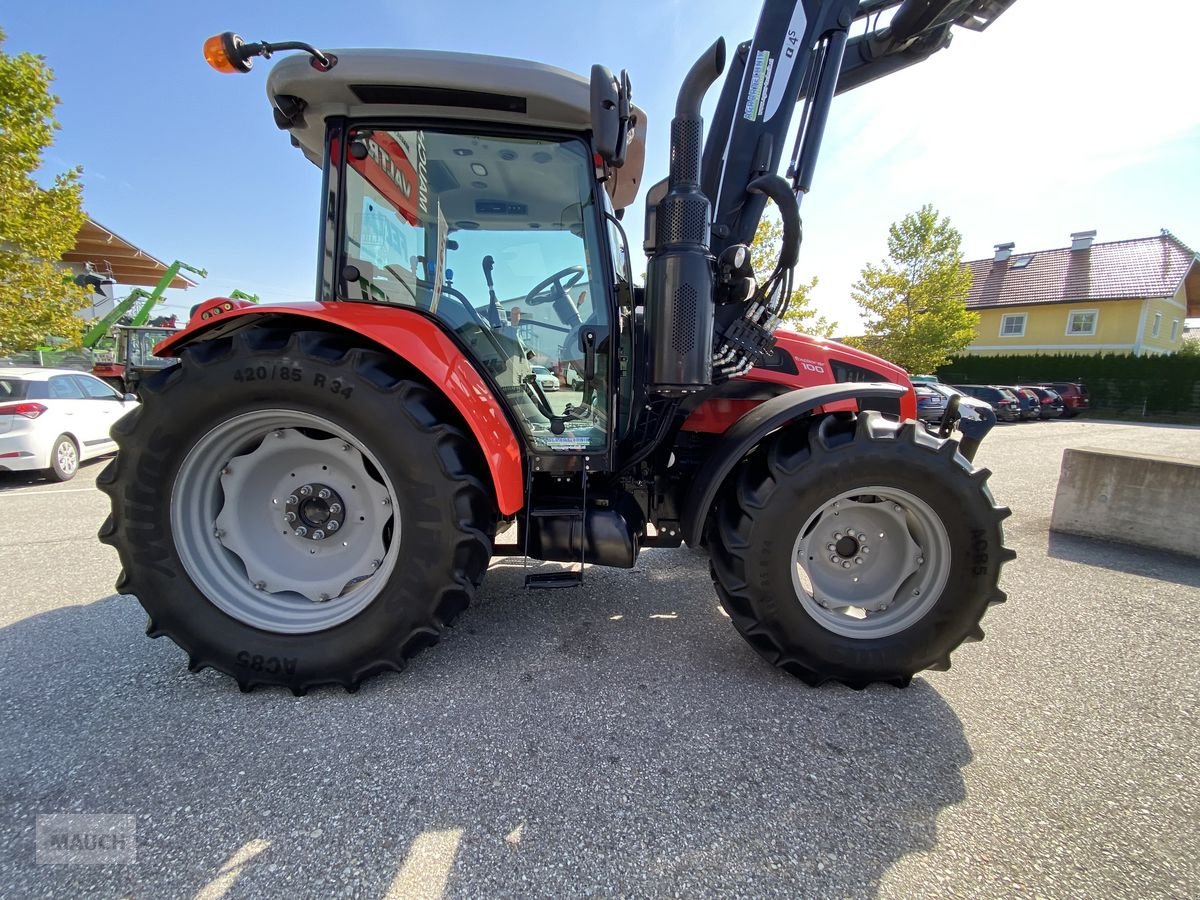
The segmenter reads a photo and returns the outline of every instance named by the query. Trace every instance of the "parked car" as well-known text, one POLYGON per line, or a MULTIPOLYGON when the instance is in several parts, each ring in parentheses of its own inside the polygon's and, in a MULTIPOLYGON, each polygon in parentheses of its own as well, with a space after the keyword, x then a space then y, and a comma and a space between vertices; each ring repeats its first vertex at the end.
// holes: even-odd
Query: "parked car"
POLYGON ((1043 385, 1057 392, 1063 400, 1063 410, 1062 417, 1067 418, 1072 418, 1090 406, 1089 395, 1085 384, 1079 383, 1056 382, 1043 385))
POLYGON ((961 414, 967 415, 969 410, 988 410, 995 413, 994 407, 989 403, 979 399, 949 385, 941 383, 929 383, 929 387, 941 394, 948 400, 953 397, 958 397, 961 414))
POLYGON ((915 382, 913 386, 916 395, 917 407, 917 416, 919 420, 929 426, 935 427, 940 425, 944 416, 947 405, 947 398, 927 383, 915 382))
POLYGON ((113 424, 139 404, 133 395, 123 395, 90 374, 64 369, 12 368, 0 370, 0 471, 23 471, 44 470, 55 480, 66 481, 74 477, 81 461, 116 451, 116 446, 110 435, 113 424))
POLYGON ((1051 389, 1037 386, 1022 386, 1022 390, 1029 390, 1036 394, 1039 400, 1039 414, 1042 419, 1056 418, 1063 415, 1063 402, 1061 396, 1051 389))
POLYGON ((998 420, 1009 422, 1017 421, 1021 418, 1020 401, 1011 391, 992 385, 961 384, 951 386, 955 389, 969 396, 988 403, 993 409, 998 420))
POLYGON ((543 391, 557 391, 560 387, 560 383, 558 377, 549 371, 547 367, 539 365, 533 365, 531 369, 543 391))
POLYGON ((1040 399, 1033 391, 1012 385, 1002 385, 1002 389, 1009 391, 1019 400, 1020 420, 1036 420, 1040 418, 1040 399))
POLYGON ((561 377, 567 389, 574 391, 582 391, 584 386, 584 378, 572 365, 566 364, 561 368, 561 377))

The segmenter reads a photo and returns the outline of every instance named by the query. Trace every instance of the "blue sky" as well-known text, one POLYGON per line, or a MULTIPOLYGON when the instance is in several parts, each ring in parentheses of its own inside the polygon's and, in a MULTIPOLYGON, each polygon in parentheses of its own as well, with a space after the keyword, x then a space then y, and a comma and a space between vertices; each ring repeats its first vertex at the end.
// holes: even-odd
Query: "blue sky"
MULTIPOLYGON (((752 35, 757 5, 712 0, 579 3, 549 2, 314 2, 94 3, 10 4, 0 15, 8 53, 26 50, 44 55, 55 72, 62 130, 46 158, 49 172, 82 164, 88 214, 166 261, 178 258, 210 270, 210 278, 171 304, 176 310, 238 286, 272 300, 313 296, 319 174, 274 126, 264 91, 266 63, 247 76, 221 76, 206 67, 199 48, 208 35, 231 28, 250 40, 304 39, 320 46, 385 46, 448 49, 536 59, 586 74, 593 61, 630 69, 636 102, 650 114, 646 184, 665 174, 667 128, 678 84, 695 56, 720 34, 733 44, 752 35)), ((1191 56, 1168 49, 1170 34, 1196 34, 1200 10, 1191 0, 1159 0, 1153 20, 1133 22, 1123 0, 1021 0, 984 35, 959 33, 952 47, 922 65, 842 96, 835 102, 813 192, 804 202, 805 242, 797 275, 821 279, 815 298, 819 310, 852 331, 857 318, 848 291, 862 264, 882 257, 889 223, 931 201, 961 229, 968 258, 989 256, 994 242, 1013 240, 1021 250, 1065 246, 1071 231, 1097 228, 1099 241, 1144 236, 1168 227, 1194 248, 1200 247, 1200 115, 1191 56)), ((642 212, 640 203, 626 219, 638 264, 642 212)))

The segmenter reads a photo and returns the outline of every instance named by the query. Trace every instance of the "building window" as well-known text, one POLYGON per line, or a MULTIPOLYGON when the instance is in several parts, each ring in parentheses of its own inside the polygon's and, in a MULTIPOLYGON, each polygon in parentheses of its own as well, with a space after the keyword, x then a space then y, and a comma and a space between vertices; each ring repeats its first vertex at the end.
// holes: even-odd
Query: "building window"
POLYGON ((1002 316, 1000 331, 1000 337, 1021 337, 1025 335, 1026 319, 1026 314, 1006 314, 1002 316))
POLYGON ((1160 336, 1162 319, 1162 313, 1156 313, 1154 317, 1154 321, 1152 329, 1152 337, 1157 338, 1160 336))
POLYGON ((1172 323, 1170 333, 1170 341, 1175 342, 1177 338, 1178 334, 1179 320, 1173 320, 1172 323))
POLYGON ((1092 310, 1090 311, 1074 311, 1069 313, 1066 336, 1082 336, 1095 335, 1098 316, 1098 311, 1092 310))

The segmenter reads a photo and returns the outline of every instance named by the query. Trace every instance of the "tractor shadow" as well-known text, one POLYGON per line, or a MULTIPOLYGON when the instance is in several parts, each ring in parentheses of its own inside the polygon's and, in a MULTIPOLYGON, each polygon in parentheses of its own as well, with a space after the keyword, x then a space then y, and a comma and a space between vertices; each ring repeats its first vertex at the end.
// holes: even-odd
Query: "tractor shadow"
POLYGON ((525 592, 519 559, 495 562, 479 600, 442 644, 418 657, 404 674, 370 681, 356 696, 325 688, 300 699, 274 688, 242 696, 228 679, 211 672, 189 676, 181 650, 142 636, 143 614, 132 597, 112 597, 27 618, 0 631, 0 893, 179 895, 198 893, 386 896, 392 890, 423 895, 639 895, 872 896, 897 860, 937 844, 937 815, 965 798, 962 770, 972 759, 959 719, 930 683, 918 678, 909 689, 809 689, 758 659, 719 612, 704 562, 686 551, 650 551, 633 571, 589 570, 582 590, 525 592), (137 821, 137 861, 125 866, 38 866, 33 863, 36 815, 62 811, 132 813, 137 821))

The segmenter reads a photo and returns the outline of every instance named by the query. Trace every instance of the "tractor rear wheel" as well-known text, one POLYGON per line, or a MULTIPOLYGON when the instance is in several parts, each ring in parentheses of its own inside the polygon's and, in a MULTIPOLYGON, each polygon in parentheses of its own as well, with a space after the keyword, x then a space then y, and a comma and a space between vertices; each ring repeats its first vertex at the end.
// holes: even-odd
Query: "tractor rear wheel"
POLYGON ((441 398, 380 351, 355 347, 340 335, 251 328, 234 336, 191 345, 181 352, 180 364, 142 382, 143 404, 113 429, 120 452, 99 479, 113 510, 99 534, 119 552, 123 569, 118 591, 136 596, 149 615, 148 635, 169 637, 188 653, 190 670, 214 668, 234 678, 245 691, 257 685, 284 685, 299 695, 314 686, 334 683, 353 691, 366 676, 401 668, 407 658, 436 640, 470 602, 488 567, 495 524, 494 502, 480 476, 484 460, 441 398))
POLYGON ((951 652, 964 642, 983 638, 979 623, 988 606, 1006 599, 997 586, 1001 564, 1015 555, 1003 547, 1002 521, 1010 511, 995 505, 986 484, 988 470, 976 469, 957 451, 957 442, 937 439, 913 423, 899 423, 868 411, 856 417, 829 416, 774 435, 740 465, 721 496, 709 533, 714 582, 723 605, 737 630, 767 660, 814 686, 833 679, 858 689, 878 680, 904 686, 919 670, 948 670, 951 652))

